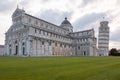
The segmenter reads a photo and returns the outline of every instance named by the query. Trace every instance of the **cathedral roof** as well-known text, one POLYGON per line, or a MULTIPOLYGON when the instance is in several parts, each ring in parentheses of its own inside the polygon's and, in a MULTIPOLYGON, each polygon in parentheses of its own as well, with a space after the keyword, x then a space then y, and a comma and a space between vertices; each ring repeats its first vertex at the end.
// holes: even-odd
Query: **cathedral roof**
POLYGON ((26 12, 22 9, 19 9, 18 5, 12 16, 16 16, 18 14, 26 12))

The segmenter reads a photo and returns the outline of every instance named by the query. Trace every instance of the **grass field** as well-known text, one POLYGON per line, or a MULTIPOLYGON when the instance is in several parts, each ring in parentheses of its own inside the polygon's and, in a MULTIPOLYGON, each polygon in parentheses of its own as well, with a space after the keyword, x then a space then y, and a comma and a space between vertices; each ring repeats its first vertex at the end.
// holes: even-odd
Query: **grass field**
POLYGON ((120 80, 120 57, 0 57, 0 80, 120 80))

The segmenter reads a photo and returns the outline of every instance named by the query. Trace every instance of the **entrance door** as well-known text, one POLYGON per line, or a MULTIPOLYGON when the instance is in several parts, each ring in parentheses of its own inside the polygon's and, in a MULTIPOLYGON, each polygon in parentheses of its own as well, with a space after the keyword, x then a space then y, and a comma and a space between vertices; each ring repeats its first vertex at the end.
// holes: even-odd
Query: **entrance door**
POLYGON ((18 53, 18 46, 16 46, 15 53, 16 56, 18 53))
POLYGON ((85 50, 83 53, 84 57, 86 54, 85 50))
POLYGON ((11 55, 11 47, 9 50, 9 55, 11 55))
POLYGON ((23 55, 25 55, 25 47, 23 47, 23 51, 22 49, 23 52, 23 55))

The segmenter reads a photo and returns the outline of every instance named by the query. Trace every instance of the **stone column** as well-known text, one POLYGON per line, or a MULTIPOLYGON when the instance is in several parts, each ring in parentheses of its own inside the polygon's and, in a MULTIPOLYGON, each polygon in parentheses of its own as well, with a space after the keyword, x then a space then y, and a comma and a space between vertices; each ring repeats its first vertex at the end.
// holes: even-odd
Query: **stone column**
POLYGON ((7 42, 5 45, 5 50, 4 53, 5 51, 4 55, 9 55, 9 44, 7 42))
POLYGON ((26 43, 25 48, 26 50, 25 54, 28 56, 30 56, 30 37, 27 37, 26 39, 26 43))
POLYGON ((22 43, 19 39, 18 46, 19 49, 18 52, 19 50, 18 55, 21 56, 23 55, 22 50, 22 43))

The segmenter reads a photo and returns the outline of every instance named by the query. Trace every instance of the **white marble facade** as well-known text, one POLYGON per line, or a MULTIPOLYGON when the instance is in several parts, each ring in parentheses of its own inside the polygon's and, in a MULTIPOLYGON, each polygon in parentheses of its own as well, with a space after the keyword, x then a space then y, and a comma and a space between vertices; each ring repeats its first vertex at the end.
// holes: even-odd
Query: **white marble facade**
POLYGON ((95 38, 95 34, 94 29, 84 30, 86 31, 73 32, 73 27, 66 17, 65 20, 60 24, 62 25, 58 26, 56 25, 43 20, 30 15, 25 12, 24 10, 17 8, 13 14, 12 16, 12 20, 13 24, 12 25, 6 33, 5 44, 5 55, 18 56, 97 56, 97 46, 96 48, 97 39, 95 38))

